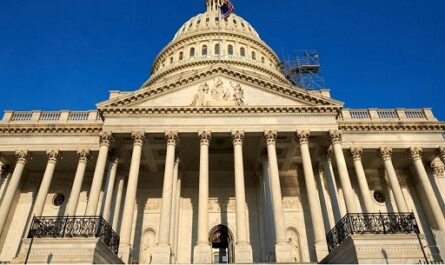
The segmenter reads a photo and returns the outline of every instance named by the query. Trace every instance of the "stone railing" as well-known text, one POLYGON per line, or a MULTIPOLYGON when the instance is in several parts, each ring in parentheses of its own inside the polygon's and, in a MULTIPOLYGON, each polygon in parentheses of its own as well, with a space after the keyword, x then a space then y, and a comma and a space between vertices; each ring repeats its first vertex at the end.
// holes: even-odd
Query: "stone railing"
POLYGON ((80 122, 95 123, 102 121, 100 116, 97 111, 51 111, 47 112, 41 111, 32 111, 28 112, 16 111, 5 111, 3 118, 0 122, 0 124, 4 124, 11 123, 9 124, 24 123, 76 123, 80 122))
POLYGON ((437 121, 433 114, 431 109, 426 108, 422 109, 343 109, 337 120, 344 121, 437 121))

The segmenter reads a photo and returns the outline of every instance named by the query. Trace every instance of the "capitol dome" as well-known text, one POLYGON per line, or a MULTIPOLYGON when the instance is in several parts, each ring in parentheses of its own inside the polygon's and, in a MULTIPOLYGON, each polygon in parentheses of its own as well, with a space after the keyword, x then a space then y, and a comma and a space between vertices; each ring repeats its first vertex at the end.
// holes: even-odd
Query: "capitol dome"
POLYGON ((288 82, 280 70, 280 61, 276 53, 262 40, 257 32, 251 24, 236 14, 232 14, 227 18, 220 20, 219 10, 220 0, 206 0, 206 5, 207 11, 191 18, 181 26, 170 43, 158 54, 153 64, 150 78, 144 85, 144 87, 154 84, 161 80, 189 72, 214 66, 220 63, 238 70, 247 71, 269 80, 276 80, 288 84, 288 82))

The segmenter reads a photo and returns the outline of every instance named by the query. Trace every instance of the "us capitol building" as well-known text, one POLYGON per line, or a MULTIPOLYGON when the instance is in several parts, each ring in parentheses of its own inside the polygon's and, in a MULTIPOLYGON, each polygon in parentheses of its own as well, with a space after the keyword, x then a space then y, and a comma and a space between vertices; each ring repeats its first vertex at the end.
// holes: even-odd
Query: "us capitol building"
POLYGON ((81 112, 5 111, 0 127, 1 206, 0 211, 0 261, 6 263, 205 263, 412 263, 441 262, 445 257, 445 175, 445 123, 437 120, 430 109, 344 109, 343 103, 330 97, 329 89, 307 90, 293 84, 281 71, 279 58, 247 21, 234 14, 225 19, 219 19, 218 0, 206 0, 207 11, 192 18, 181 27, 172 40, 159 54, 153 64, 150 77, 138 90, 129 92, 111 91, 108 99, 97 104, 97 110, 81 112))

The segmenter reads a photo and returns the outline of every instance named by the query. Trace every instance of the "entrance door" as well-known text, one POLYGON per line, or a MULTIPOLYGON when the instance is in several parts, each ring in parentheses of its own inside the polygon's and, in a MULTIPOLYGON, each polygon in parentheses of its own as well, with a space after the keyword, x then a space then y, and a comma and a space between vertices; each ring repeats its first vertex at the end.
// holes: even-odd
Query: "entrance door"
POLYGON ((233 257, 233 237, 231 233, 227 227, 223 225, 218 225, 211 230, 210 235, 210 240, 212 247, 212 251, 213 263, 232 263, 233 257))

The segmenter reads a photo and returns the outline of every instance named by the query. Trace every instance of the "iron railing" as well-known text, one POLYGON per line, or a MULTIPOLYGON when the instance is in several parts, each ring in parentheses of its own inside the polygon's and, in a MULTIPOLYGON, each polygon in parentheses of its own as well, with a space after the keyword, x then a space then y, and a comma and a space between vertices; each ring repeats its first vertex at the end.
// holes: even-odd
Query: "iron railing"
POLYGON ((353 234, 392 234, 419 233, 417 222, 413 213, 364 213, 362 214, 348 214, 340 220, 334 228, 326 235, 329 252, 332 251, 346 239, 353 234))
POLYGON ((116 255, 118 252, 120 237, 102 217, 94 216, 70 217, 59 216, 55 217, 34 217, 32 222, 30 231, 27 238, 78 238, 82 237, 86 238, 89 237, 100 238, 116 255))

